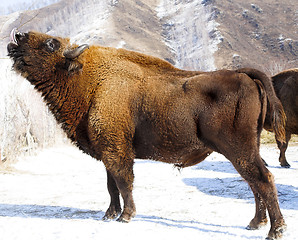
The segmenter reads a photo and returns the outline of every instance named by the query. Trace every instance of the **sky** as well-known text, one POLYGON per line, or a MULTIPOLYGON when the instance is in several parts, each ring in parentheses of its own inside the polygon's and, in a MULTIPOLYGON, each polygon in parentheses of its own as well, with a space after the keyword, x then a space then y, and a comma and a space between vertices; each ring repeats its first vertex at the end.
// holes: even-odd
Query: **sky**
MULTIPOLYGON (((34 0, 4 0, 0 1, 0 15, 2 15, 7 14, 7 10, 9 6, 10 7, 18 6, 18 9, 16 9, 17 11, 24 10, 28 9, 28 5, 30 6, 34 4, 37 4, 41 2, 48 2, 50 1, 34 0), (19 9, 23 7, 26 9, 19 9)), ((53 2, 52 0, 51 2, 53 2)))
POLYGON ((16 4, 18 4, 26 2, 33 2, 30 0, 31 1, 26 0, 28 1, 24 0, 8 0, 10 1, 4 0, 6 1, 0 1, 0 13, 2 16, 2 13, 6 11, 7 8, 16 4))
MULTIPOLYGON (((10 0, 8 1, 0 1, 0 8, 5 8, 11 5, 12 5, 22 2, 20 3, 25 2, 26 2, 26 0, 10 0)), ((29 2, 30 2, 32 1, 27 1, 29 2)))

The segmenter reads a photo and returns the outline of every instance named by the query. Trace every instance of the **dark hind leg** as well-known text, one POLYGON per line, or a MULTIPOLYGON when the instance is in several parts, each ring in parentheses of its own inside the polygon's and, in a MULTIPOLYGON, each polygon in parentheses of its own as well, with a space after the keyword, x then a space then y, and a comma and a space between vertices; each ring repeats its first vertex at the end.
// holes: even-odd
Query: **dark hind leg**
POLYGON ((121 214, 121 208, 119 196, 119 190, 113 177, 111 173, 107 169, 107 185, 108 191, 110 195, 110 205, 103 218, 103 220, 115 219, 116 218, 121 214))
POLYGON ((291 134, 290 133, 286 131, 286 142, 284 143, 282 143, 276 139, 277 144, 280 151, 279 161, 281 166, 287 168, 291 167, 289 166, 291 165, 287 162, 285 154, 286 151, 288 146, 288 143, 291 137, 291 134))
POLYGON ((256 207, 256 210, 254 218, 252 219, 247 227, 248 230, 253 230, 258 229, 263 226, 267 224, 268 220, 267 221, 266 211, 267 209, 264 201, 260 195, 254 188, 251 184, 250 186, 254 194, 256 207))
POLYGON ((240 174, 248 183, 251 187, 254 193, 256 202, 256 213, 250 224, 252 229, 253 227, 258 228, 263 222, 265 215, 265 207, 267 207, 270 219, 271 227, 267 239, 279 239, 282 235, 283 231, 286 229, 286 225, 280 210, 277 195, 277 191, 275 187, 273 176, 270 172, 264 165, 258 152, 254 151, 244 153, 244 155, 233 159, 233 157, 231 161, 237 170, 240 174))
MULTIPOLYGON (((253 230, 258 229, 263 226, 267 224, 267 222, 268 222, 266 213, 267 209, 266 205, 264 200, 251 183, 249 185, 253 192, 255 200, 255 215, 253 219, 252 219, 247 227, 248 230, 253 230)), ((260 135, 261 131, 259 131, 258 134, 258 139, 257 143, 258 150, 260 147, 260 135)), ((266 167, 267 166, 268 166, 264 160, 262 157, 262 161, 266 167)))

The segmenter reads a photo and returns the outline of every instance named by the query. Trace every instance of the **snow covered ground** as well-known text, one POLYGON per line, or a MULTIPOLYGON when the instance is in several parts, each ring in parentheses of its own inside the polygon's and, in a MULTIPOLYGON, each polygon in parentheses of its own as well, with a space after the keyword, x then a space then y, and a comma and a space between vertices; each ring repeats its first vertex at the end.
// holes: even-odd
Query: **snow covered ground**
MULTIPOLYGON (((106 187, 106 175, 103 164, 93 159, 71 146, 61 146, 44 150, 35 156, 21 159, 14 165, 15 170, 10 172, 1 172, 0 177, 0 239, 60 240, 121 239, 180 239, 229 240, 252 239, 264 239, 269 229, 269 225, 260 230, 250 231, 245 228, 254 214, 254 201, 253 196, 247 184, 241 179, 232 166, 223 156, 213 153, 204 162, 193 167, 184 169, 180 172, 171 165, 158 162, 137 160, 135 166, 135 183, 134 194, 137 210, 137 214, 130 224, 119 223, 115 221, 105 222, 101 220, 109 204, 109 197, 106 187)), ((261 153, 270 165, 269 169, 275 176, 282 212, 289 227, 283 238, 289 240, 298 239, 298 145, 290 147, 287 151, 287 157, 293 168, 285 169, 279 167, 278 159, 278 149, 274 146, 262 146, 261 153)))

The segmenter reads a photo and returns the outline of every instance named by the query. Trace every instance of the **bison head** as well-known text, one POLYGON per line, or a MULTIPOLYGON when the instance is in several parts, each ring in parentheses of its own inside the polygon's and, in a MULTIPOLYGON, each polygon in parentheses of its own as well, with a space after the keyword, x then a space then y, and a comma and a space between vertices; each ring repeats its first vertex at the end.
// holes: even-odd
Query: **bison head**
POLYGON ((68 38, 53 37, 49 35, 35 32, 22 33, 13 28, 10 38, 10 42, 7 47, 8 51, 8 55, 14 60, 13 66, 14 70, 18 72, 23 76, 36 85, 40 81, 45 78, 51 77, 52 74, 67 75, 72 74, 78 71, 82 68, 82 64, 77 59, 84 50, 88 48, 87 44, 79 46, 75 45, 71 45, 68 38))

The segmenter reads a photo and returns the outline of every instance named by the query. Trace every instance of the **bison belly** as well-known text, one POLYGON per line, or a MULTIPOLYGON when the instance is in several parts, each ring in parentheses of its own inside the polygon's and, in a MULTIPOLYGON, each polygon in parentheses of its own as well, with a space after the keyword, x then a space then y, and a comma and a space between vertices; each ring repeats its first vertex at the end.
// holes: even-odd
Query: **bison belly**
POLYGON ((211 152, 198 138, 196 124, 192 117, 186 118, 182 120, 175 118, 175 121, 170 121, 169 118, 150 120, 148 118, 143 120, 137 125, 133 141, 133 145, 136 153, 136 158, 145 159, 152 159, 169 163, 173 163, 185 166, 188 165, 193 165, 196 161, 195 156, 199 156, 200 159, 207 156, 206 153, 211 152))

